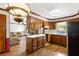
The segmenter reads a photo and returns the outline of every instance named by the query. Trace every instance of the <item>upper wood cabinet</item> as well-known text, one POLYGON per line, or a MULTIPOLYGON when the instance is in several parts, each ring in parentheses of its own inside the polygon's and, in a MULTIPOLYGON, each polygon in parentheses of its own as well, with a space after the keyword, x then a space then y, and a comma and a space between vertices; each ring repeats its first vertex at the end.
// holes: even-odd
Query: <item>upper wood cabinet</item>
POLYGON ((49 22, 49 29, 55 29, 56 28, 55 24, 57 23, 54 22, 49 22))
POLYGON ((30 16, 29 15, 27 23, 29 24, 27 26, 29 31, 33 31, 33 32, 37 30, 42 27, 43 27, 43 21, 40 19, 30 16))
POLYGON ((56 27, 56 23, 54 22, 48 22, 44 21, 44 27, 48 27, 48 29, 55 29, 56 27))

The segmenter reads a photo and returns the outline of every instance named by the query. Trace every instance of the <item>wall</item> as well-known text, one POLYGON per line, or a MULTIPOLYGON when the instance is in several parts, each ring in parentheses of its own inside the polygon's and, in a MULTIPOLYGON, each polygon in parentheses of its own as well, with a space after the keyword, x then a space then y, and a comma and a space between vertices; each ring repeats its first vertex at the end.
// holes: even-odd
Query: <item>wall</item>
POLYGON ((5 7, 5 3, 0 3, 0 8, 4 8, 5 7))
POLYGON ((25 31, 25 25, 14 24, 10 24, 10 32, 21 32, 25 31))
MULTIPOLYGON (((18 24, 18 23, 14 21, 14 18, 11 14, 10 16, 10 32, 24 32, 26 28, 26 24, 18 24)), ((24 16, 24 21, 26 21, 26 18, 24 16)))

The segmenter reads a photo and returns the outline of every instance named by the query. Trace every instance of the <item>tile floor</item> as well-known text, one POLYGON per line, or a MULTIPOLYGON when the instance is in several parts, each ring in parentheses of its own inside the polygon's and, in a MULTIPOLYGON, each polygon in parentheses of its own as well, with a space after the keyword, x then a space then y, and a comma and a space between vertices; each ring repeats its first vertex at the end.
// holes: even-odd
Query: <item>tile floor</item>
POLYGON ((67 51, 66 47, 55 44, 50 44, 49 46, 45 47, 42 48, 36 51, 29 55, 30 56, 67 56, 67 51))
POLYGON ((18 55, 24 53, 24 52, 26 49, 26 42, 25 37, 24 37, 20 39, 20 44, 18 45, 11 46, 10 52, 5 52, 7 53, 0 54, 0 56, 20 56, 18 55))
MULTIPOLYGON (((27 56, 66 56, 67 55, 67 51, 66 47, 61 46, 56 44, 50 44, 46 47, 44 47, 36 51, 29 55, 27 56)), ((25 39, 21 39, 20 42, 20 43, 21 44, 17 45, 11 47, 10 52, 5 52, 7 53, 0 54, 0 56, 26 56, 26 40, 25 39)))

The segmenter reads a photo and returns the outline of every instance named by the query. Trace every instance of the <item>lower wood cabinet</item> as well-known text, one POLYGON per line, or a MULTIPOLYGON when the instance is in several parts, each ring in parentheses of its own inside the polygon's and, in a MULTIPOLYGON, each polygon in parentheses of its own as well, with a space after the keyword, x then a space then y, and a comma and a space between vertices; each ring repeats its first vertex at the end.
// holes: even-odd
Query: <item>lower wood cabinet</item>
POLYGON ((26 43, 26 48, 27 52, 31 53, 32 51, 32 39, 27 37, 26 40, 27 38, 26 43))
POLYGON ((67 36, 61 35, 48 35, 48 42, 53 43, 61 44, 62 45, 66 46, 67 44, 67 36))
POLYGON ((51 40, 51 35, 47 35, 48 36, 47 39, 49 40, 47 40, 50 44, 51 40))
POLYGON ((32 51, 38 50, 37 49, 37 38, 34 38, 32 41, 32 51))
POLYGON ((43 43, 44 47, 47 41, 47 38, 45 36, 43 40, 43 43))
POLYGON ((38 40, 38 48, 41 48, 43 45, 43 37, 39 37, 38 40))
POLYGON ((44 37, 40 37, 32 38, 26 37, 26 49, 27 55, 37 50, 42 47, 43 47, 46 42, 46 39, 44 37))

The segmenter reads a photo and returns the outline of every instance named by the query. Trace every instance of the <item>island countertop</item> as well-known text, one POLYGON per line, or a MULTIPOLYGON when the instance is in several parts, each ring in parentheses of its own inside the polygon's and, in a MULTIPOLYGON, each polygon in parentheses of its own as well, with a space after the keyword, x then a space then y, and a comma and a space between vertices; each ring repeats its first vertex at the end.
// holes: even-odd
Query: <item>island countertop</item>
POLYGON ((34 38, 43 36, 47 36, 44 34, 37 34, 33 35, 29 35, 25 37, 34 38))

